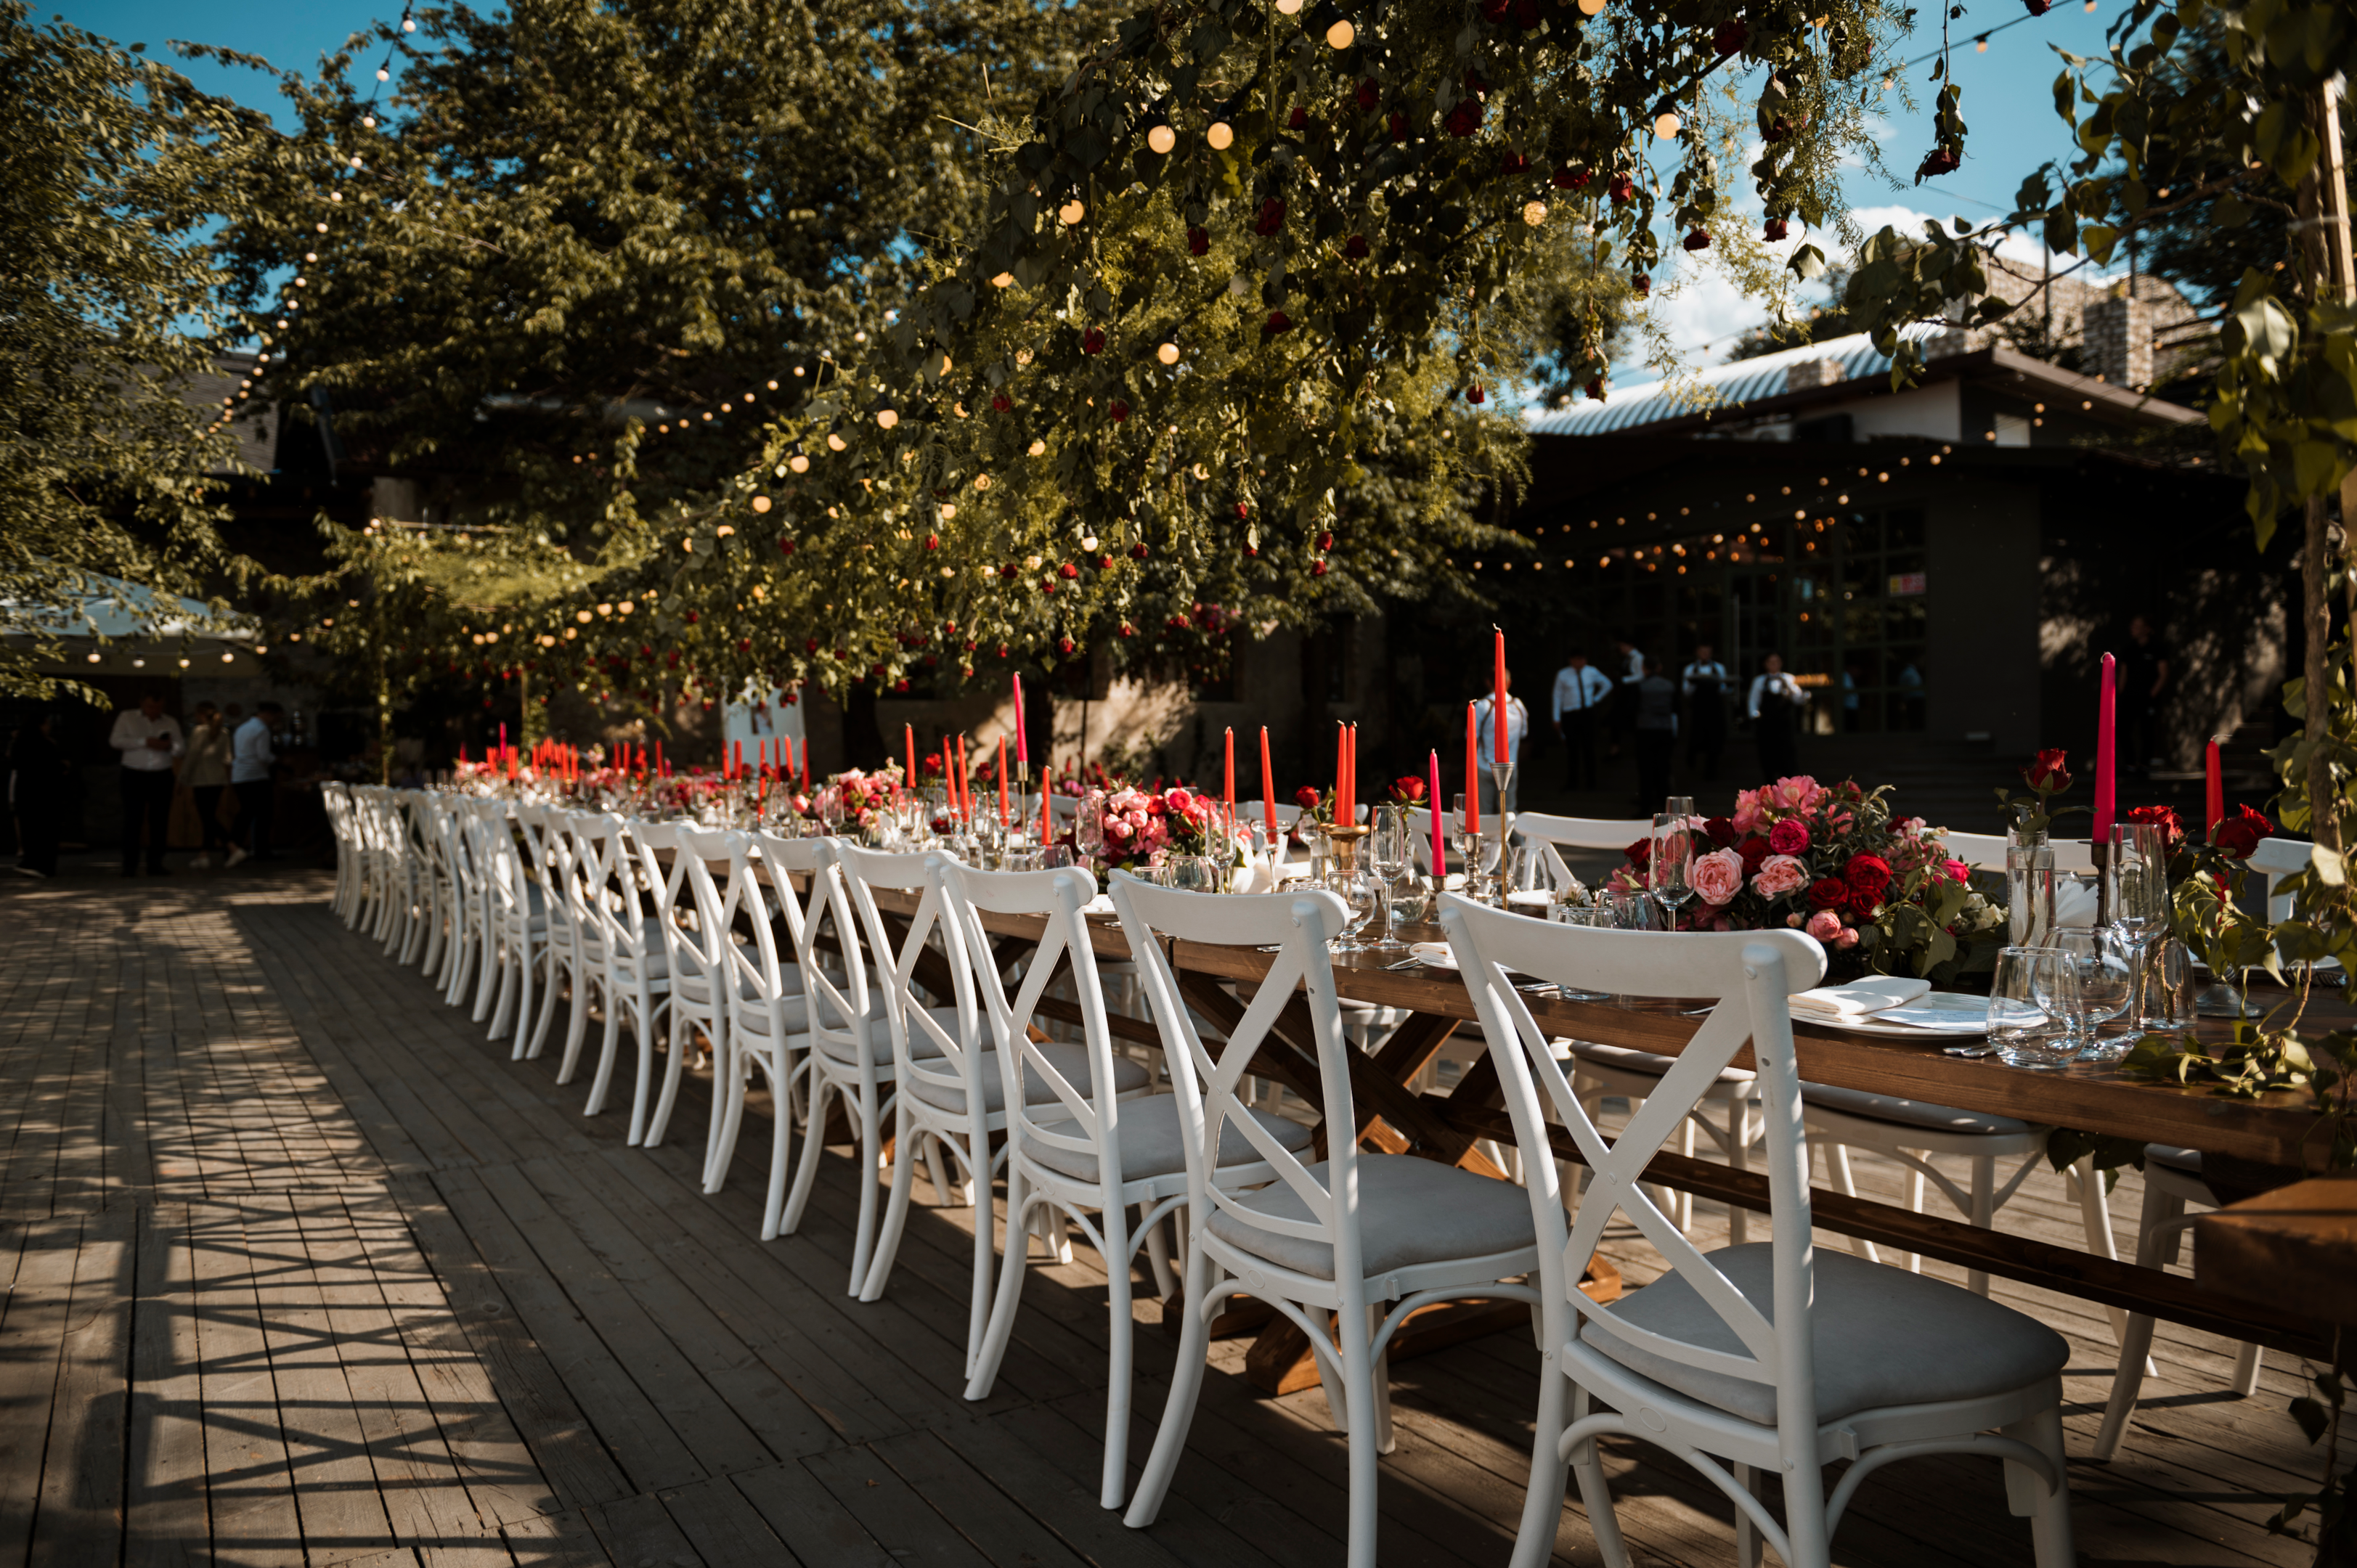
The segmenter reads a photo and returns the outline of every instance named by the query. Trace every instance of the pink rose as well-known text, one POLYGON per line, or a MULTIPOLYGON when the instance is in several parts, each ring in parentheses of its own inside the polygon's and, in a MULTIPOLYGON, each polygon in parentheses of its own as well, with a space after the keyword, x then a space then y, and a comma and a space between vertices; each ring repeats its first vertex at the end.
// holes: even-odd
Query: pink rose
POLYGON ((1689 884, 1706 904, 1716 907, 1727 906, 1742 889, 1745 879, 1741 857, 1731 850, 1721 850, 1700 857, 1693 862, 1689 875, 1689 884))
POLYGON ((1957 859, 1949 859, 1943 863, 1943 869, 1951 881, 1957 883, 1966 883, 1969 879, 1971 867, 1965 863, 1957 859))
POLYGON ((1810 846, 1811 837, 1805 823, 1794 819, 1787 819, 1774 823, 1769 834, 1769 842, 1771 852, 1781 856, 1796 856, 1805 852, 1810 846))
POLYGON ((1858 931, 1853 928, 1846 928, 1841 930, 1835 943, 1836 947, 1843 950, 1847 950, 1856 946, 1860 939, 1858 931))
POLYGON ((1771 899, 1790 895, 1806 886, 1812 878, 1803 862, 1789 854, 1778 854, 1764 860, 1752 882, 1753 890, 1762 897, 1771 899))
POLYGON ((1182 788, 1174 787, 1165 793, 1164 800, 1166 810, 1183 812, 1189 810, 1194 799, 1189 791, 1182 788))
POLYGON ((1838 916, 1832 909, 1820 909, 1809 918, 1804 929, 1807 934, 1822 941, 1834 940, 1843 933, 1844 929, 1838 916))
POLYGON ((1761 821, 1761 790, 1745 790, 1738 792, 1732 818, 1733 824, 1739 834, 1749 834, 1757 830, 1761 821))

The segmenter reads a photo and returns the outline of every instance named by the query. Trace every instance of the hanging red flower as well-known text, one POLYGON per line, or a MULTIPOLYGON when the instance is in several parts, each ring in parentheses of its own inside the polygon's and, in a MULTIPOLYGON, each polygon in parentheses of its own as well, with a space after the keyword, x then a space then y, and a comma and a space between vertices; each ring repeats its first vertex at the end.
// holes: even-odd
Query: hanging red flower
POLYGON ((1125 401, 1114 400, 1108 404, 1108 413, 1113 422, 1118 424, 1125 422, 1130 413, 1130 407, 1125 401))
POLYGON ((1370 252, 1369 242, 1365 234, 1352 234, 1346 240, 1342 253, 1345 258, 1354 260, 1366 258, 1370 252))
POLYGON ((1716 53, 1722 57, 1731 55, 1740 50, 1748 40, 1749 33, 1747 25, 1738 17, 1723 23, 1716 29, 1713 38, 1713 47, 1716 53))
POLYGON ((1272 336, 1290 330, 1293 325, 1288 316, 1281 310, 1270 312, 1264 328, 1265 333, 1272 336))
POLYGON ((1784 218, 1770 218, 1766 220, 1763 230, 1763 239, 1770 242, 1781 242, 1788 237, 1788 223, 1784 218))
POLYGON ((1695 229, 1688 233, 1682 242, 1684 249, 1691 252, 1703 251, 1708 248, 1711 242, 1709 234, 1705 230, 1695 229))
POLYGON ((1460 101, 1444 119, 1444 128, 1453 136, 1463 138, 1472 136, 1483 122, 1484 106, 1478 98, 1469 97, 1460 101))
POLYGON ((991 406, 994 411, 1003 413, 1010 411, 1012 406, 1011 401, 1004 392, 993 396, 991 406))
POLYGON ((1286 212, 1286 203, 1280 199, 1272 197, 1263 200, 1254 227, 1255 235, 1263 237, 1273 236, 1281 231, 1286 212))
POLYGON ((1358 85, 1355 94, 1356 102, 1362 112, 1372 113, 1381 103, 1381 92, 1379 85, 1374 78, 1371 77, 1364 80, 1358 85))
POLYGON ((1083 335, 1082 345, 1083 352, 1091 355, 1101 354, 1105 345, 1106 339, 1104 332, 1098 328, 1089 328, 1083 335))
POLYGON ((1210 236, 1207 229, 1201 226, 1190 226, 1188 231, 1188 249, 1189 254, 1199 256, 1208 253, 1210 246, 1210 236))
POLYGON ((1608 185, 1608 193, 1614 205, 1625 205, 1634 198, 1634 185, 1632 177, 1626 173, 1613 175, 1608 185))

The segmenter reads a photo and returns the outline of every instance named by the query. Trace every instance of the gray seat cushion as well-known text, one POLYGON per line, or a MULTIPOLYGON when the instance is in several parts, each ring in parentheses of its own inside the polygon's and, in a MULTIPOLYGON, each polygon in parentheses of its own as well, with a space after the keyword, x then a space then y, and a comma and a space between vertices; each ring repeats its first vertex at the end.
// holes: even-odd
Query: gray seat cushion
MULTIPOLYGON (((1083 1094, 1092 1094, 1088 1052, 1084 1045, 1047 1041, 1037 1047, 1071 1085, 1083 1094)), ((983 1055, 981 1076, 985 1112, 1004 1109, 1004 1076, 995 1049, 983 1055)), ((966 1098, 963 1087, 920 1081, 910 1085, 910 1091, 922 1101, 952 1112, 964 1112, 966 1098)), ((1118 1056, 1114 1060, 1114 1091, 1117 1095, 1146 1088, 1151 1079, 1145 1067, 1118 1056)), ((1048 1080, 1026 1065, 1026 1104, 1047 1103, 1056 1099, 1048 1080)), ((954 1027, 955 1009, 936 1010, 936 1017, 946 1014, 945 1024, 954 1027)), ((938 1049, 920 1054, 940 1055, 938 1049)))
MULTIPOLYGON (((691 1002, 703 1002, 709 993, 709 985, 703 973, 683 971, 673 977, 675 991, 691 1002)), ((799 996, 804 988, 799 967, 790 964, 781 964, 780 969, 780 993, 787 996, 799 996)), ((750 1001, 757 997, 758 990, 750 980, 739 978, 738 988, 740 999, 750 1001)), ((739 942, 737 946, 742 949, 746 944, 739 942)))
MULTIPOLYGON (((1812 1331, 1818 1420, 1832 1422, 1865 1409, 1981 1397, 2027 1386, 2061 1372, 2070 1350, 2062 1337, 2026 1315, 1956 1286, 1844 1252, 1816 1251, 1812 1331)), ((1580 1337, 1587 1346, 1657 1383, 1749 1421, 1771 1425, 1777 1415, 1774 1386, 1685 1366, 1621 1341, 1609 1331, 1584 1322, 1580 1337)), ((1638 1327, 1714 1350, 1747 1355, 1741 1340, 1683 1277, 1673 1273, 1607 1309, 1638 1327)), ((1750 1243, 1706 1254, 1716 1267, 1772 1323, 1772 1244, 1750 1243)))
MULTIPOLYGON (((1661 1078, 1675 1066, 1679 1058, 1614 1045, 1576 1040, 1562 1041, 1574 1059, 1620 1071, 1661 1078)), ((1752 1071, 1727 1067, 1721 1069, 1717 1078, 1720 1084, 1753 1082, 1755 1075, 1752 1071)))
POLYGON ((1803 1110, 1821 1109, 1899 1125, 1919 1127, 1943 1133, 1999 1136, 2018 1135, 2029 1132, 2029 1123, 2012 1118, 1962 1110, 1923 1101, 1850 1089, 1803 1082, 1803 1110))
MULTIPOLYGON (((871 993, 868 1016, 870 1020, 870 1058, 879 1066, 889 1066, 892 1060, 889 1027, 884 1010, 884 997, 871 993)), ((781 999, 789 1034, 807 1031, 807 999, 798 996, 781 999)), ((856 1053, 848 1042, 822 1035, 813 1036, 820 1050, 833 1059, 847 1064, 856 1063, 856 1053)), ((938 1058, 942 1052, 926 1031, 912 1031, 909 1044, 912 1057, 919 1058, 938 1058)), ((955 1033, 958 1014, 953 1006, 929 1010, 948 1032, 955 1033)))
MULTIPOLYGON (((1422 1263, 1503 1253, 1536 1245, 1529 1197, 1522 1187, 1412 1155, 1361 1155, 1358 1160, 1361 1265, 1370 1277, 1422 1263)), ((1316 1278, 1333 1278, 1332 1248, 1322 1240, 1261 1231, 1222 1209, 1207 1222, 1211 1233, 1276 1265, 1316 1278)), ((1243 1206, 1277 1218, 1303 1221, 1312 1219, 1306 1204, 1288 1186, 1278 1183, 1241 1197, 1243 1206)), ((1321 1161, 1308 1167, 1310 1177, 1326 1187, 1329 1165, 1321 1161)))
MULTIPOLYGON (((1118 1119, 1122 1182, 1180 1173, 1185 1167, 1185 1153, 1175 1096, 1158 1093, 1121 1102, 1118 1119)), ((1041 1165, 1083 1181, 1098 1180, 1099 1163, 1094 1153, 1052 1146, 1027 1134, 1023 1140, 1024 1151, 1041 1165)), ((1270 1113, 1255 1111, 1249 1113, 1283 1146, 1297 1153, 1312 1143, 1312 1129, 1270 1113)), ((1223 1126, 1217 1162, 1222 1166, 1257 1163, 1262 1156, 1232 1120, 1223 1126)), ((1040 1122, 1041 1131, 1079 1137, 1078 1124, 1068 1119, 1040 1122)))
POLYGON ((2201 1152, 2188 1148, 2148 1143, 2144 1151, 2147 1160, 2179 1172, 2198 1176, 2202 1174, 2202 1156, 2201 1152))

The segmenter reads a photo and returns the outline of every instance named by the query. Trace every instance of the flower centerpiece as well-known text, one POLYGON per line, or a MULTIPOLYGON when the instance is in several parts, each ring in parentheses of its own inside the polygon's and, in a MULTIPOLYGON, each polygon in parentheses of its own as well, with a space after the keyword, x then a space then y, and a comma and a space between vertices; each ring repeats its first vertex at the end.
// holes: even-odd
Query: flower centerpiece
POLYGON ((1103 805, 1103 857, 1108 868, 1135 870, 1156 864, 1168 854, 1196 855, 1212 854, 1216 815, 1211 800, 1183 786, 1176 785, 1157 791, 1123 786, 1106 796, 1103 805))
MULTIPOLYGON (((1826 945, 1831 974, 1841 979, 1872 972, 1916 975, 1943 985, 1963 975, 1991 969, 2005 938, 2005 912, 1972 888, 1966 865, 1948 854, 1936 831, 1919 818, 1894 818, 1885 786, 1867 792, 1851 780, 1829 786, 1798 775, 1738 795, 1733 815, 1698 820, 1695 828, 1711 846, 1692 860, 1688 879, 1696 897, 1680 915, 1683 929, 1726 931, 1784 927, 1803 929, 1826 945)), ((1652 841, 1631 844, 1610 886, 1625 891, 1648 887, 1652 841)))

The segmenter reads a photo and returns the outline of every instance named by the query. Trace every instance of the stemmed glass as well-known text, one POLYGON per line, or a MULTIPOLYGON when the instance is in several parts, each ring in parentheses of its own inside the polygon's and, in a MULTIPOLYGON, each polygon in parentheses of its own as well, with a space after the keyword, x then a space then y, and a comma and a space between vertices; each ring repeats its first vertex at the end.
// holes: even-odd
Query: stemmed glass
MULTIPOLYGON (((2166 832, 2158 823, 2116 822, 2114 827, 2108 865, 2105 870, 2112 923, 2133 956, 2133 972, 2140 980, 2149 969, 2156 940, 2168 933, 2170 911, 2167 874, 2166 832)), ((2135 1021, 2141 1023, 2145 1009, 2137 1007, 2135 1021)))
POLYGON ((1654 814, 1649 875, 1650 887, 1667 911, 1671 929, 1675 929, 1678 912, 1695 895, 1690 880, 1694 847, 1691 814, 1670 811, 1654 814))
POLYGON ((1082 856, 1092 862, 1101 860, 1104 851, 1103 791, 1092 789, 1082 799, 1075 812, 1075 847, 1082 856))
POLYGON ((1414 870, 1413 844, 1407 808, 1389 801, 1374 808, 1372 831, 1365 842, 1365 852, 1375 878, 1378 912, 1375 919, 1379 937, 1366 946, 1380 950, 1400 950, 1408 946, 1393 932, 1392 908, 1402 877, 1414 870))

